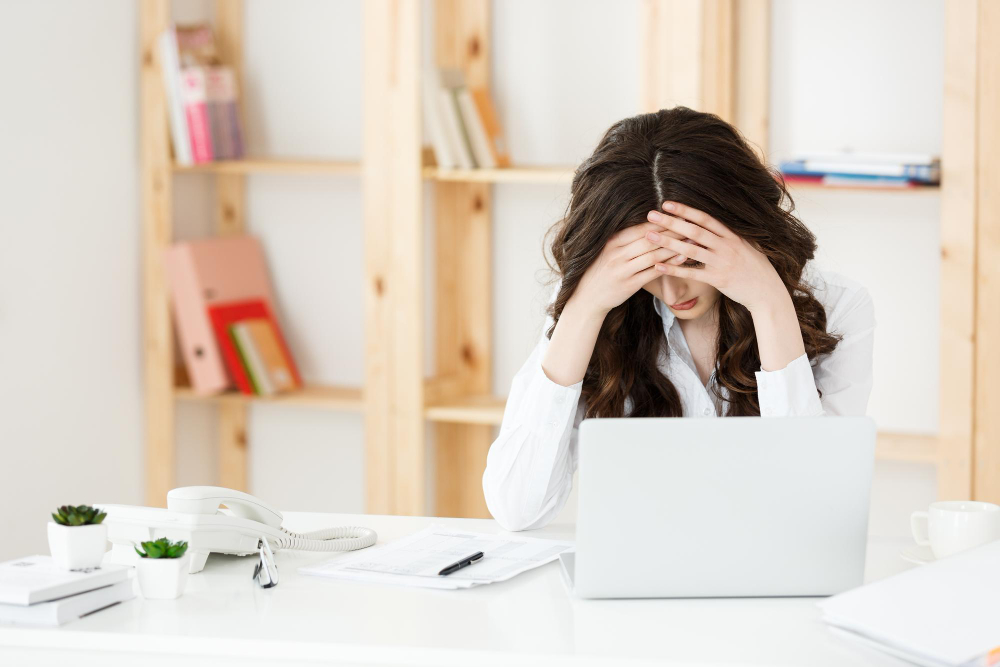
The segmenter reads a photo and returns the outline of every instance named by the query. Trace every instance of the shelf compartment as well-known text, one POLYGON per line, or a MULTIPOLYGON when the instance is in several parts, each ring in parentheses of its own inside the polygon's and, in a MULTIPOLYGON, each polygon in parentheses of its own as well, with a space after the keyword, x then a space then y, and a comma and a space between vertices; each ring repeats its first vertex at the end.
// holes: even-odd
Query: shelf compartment
POLYGON ((247 158, 247 159, 211 162, 186 166, 173 164, 174 173, 250 174, 259 173, 327 174, 360 174, 361 162, 299 159, 265 158, 247 158))
POLYGON ((425 409, 425 416, 430 421, 438 422, 472 424, 489 425, 499 425, 502 421, 506 398, 487 395, 474 395, 428 405, 425 409))
POLYGON ((201 395, 196 393, 189 387, 175 387, 175 395, 178 400, 220 403, 228 402, 281 404, 340 411, 361 412, 364 404, 362 388, 348 387, 311 385, 296 391, 270 396, 252 396, 233 391, 215 395, 201 395))
POLYGON ((574 168, 569 166, 559 167, 526 167, 459 169, 446 169, 433 166, 425 166, 423 170, 423 177, 428 180, 454 182, 493 183, 546 183, 569 184, 573 178, 574 168))

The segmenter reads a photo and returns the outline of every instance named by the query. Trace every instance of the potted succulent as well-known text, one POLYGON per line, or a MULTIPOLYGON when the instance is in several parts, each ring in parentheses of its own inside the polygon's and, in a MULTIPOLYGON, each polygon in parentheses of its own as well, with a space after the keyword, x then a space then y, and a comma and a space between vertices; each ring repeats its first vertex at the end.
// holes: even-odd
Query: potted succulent
POLYGON ((48 540, 51 554, 57 566, 69 570, 96 568, 100 566, 107 549, 107 526, 101 523, 107 514, 87 505, 73 506, 61 506, 51 515, 53 520, 48 525, 48 540))
POLYGON ((148 599, 175 599, 182 594, 186 585, 189 565, 188 545, 186 541, 172 542, 166 538, 141 543, 141 548, 134 548, 140 557, 137 566, 137 576, 143 596, 148 599))

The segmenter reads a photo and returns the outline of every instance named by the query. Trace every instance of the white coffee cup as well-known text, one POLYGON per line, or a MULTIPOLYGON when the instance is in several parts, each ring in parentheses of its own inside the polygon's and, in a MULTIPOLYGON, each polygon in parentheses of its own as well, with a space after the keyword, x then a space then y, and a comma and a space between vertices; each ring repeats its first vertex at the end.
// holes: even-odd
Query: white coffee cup
POLYGON ((938 559, 996 540, 1000 539, 1000 506, 992 503, 975 501, 943 501, 930 504, 928 512, 918 511, 911 514, 911 528, 914 538, 918 545, 929 546, 938 559))

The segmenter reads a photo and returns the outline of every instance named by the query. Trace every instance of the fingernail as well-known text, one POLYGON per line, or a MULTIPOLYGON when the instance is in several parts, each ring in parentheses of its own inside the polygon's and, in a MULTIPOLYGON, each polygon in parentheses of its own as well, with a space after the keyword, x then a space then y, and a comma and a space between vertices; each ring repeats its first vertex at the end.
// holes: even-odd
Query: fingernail
POLYGON ((665 273, 667 272, 667 268, 665 265, 661 264, 656 264, 655 267, 658 271, 665 273))
POLYGON ((660 240, 660 235, 652 231, 647 233, 647 239, 653 242, 659 242, 660 240))
POLYGON ((670 202, 666 202, 662 205, 665 210, 672 211, 675 209, 675 205, 670 202))
POLYGON ((671 260, 671 262, 678 265, 684 263, 688 259, 684 256, 678 255, 671 260))
POLYGON ((650 211, 647 216, 647 219, 652 222, 658 222, 662 220, 663 216, 658 212, 654 211, 650 211))

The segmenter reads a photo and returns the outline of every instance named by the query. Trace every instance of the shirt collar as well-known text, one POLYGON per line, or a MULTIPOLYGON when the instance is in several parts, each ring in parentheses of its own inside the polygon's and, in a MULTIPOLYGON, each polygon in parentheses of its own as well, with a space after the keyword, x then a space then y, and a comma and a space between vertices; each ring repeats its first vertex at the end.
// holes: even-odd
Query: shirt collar
POLYGON ((670 331, 674 323, 675 317, 667 305, 654 295, 651 295, 653 299, 654 308, 660 316, 663 323, 664 331, 666 334, 670 331))

